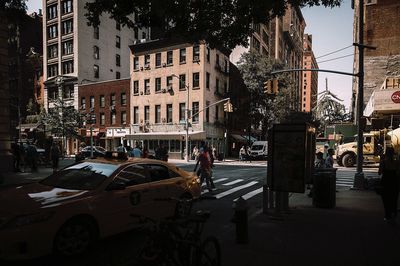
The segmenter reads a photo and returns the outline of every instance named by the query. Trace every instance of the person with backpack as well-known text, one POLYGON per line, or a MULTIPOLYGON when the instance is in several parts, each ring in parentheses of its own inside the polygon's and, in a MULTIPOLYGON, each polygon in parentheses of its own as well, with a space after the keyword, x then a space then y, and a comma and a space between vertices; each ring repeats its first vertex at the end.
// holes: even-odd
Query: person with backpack
POLYGON ((211 159, 209 151, 206 145, 204 145, 204 146, 200 148, 200 153, 196 164, 194 170, 200 178, 200 185, 201 187, 205 179, 208 191, 211 192, 213 191, 213 183, 211 177, 212 173, 211 168, 211 159), (198 165, 201 167, 197 170, 198 165))

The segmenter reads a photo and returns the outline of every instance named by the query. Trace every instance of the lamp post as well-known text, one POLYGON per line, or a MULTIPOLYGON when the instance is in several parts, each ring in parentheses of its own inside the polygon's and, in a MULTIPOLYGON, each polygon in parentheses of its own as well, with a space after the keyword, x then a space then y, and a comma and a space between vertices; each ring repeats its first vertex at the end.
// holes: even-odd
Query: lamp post
POLYGON ((189 118, 190 114, 189 103, 189 92, 190 94, 189 86, 176 75, 174 73, 172 76, 176 78, 178 78, 179 82, 185 86, 187 93, 186 105, 185 116, 185 127, 186 131, 185 138, 185 158, 186 162, 189 162, 189 139, 188 141, 189 135, 189 118))
POLYGON ((61 98, 61 113, 62 131, 62 146, 61 144, 62 150, 62 158, 64 158, 65 147, 64 134, 65 136, 64 127, 64 108, 63 93, 63 89, 64 79, 62 76, 58 76, 55 82, 58 88, 58 96, 60 100, 61 98))

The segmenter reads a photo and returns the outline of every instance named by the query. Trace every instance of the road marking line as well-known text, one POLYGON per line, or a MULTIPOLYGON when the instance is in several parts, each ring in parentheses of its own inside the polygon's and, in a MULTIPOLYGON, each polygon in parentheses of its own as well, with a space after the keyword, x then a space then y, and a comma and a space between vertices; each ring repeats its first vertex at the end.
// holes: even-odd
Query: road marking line
POLYGON ((235 180, 221 185, 227 186, 235 184, 243 181, 243 179, 239 179, 235 180))
MULTIPOLYGON (((258 189, 257 189, 246 194, 241 197, 245 200, 247 200, 260 193, 264 190, 263 189, 262 187, 258 189)), ((237 201, 239 199, 237 198, 233 201, 237 201)))
MULTIPOLYGON (((214 183, 218 183, 226 180, 229 178, 219 178, 221 179, 213 180, 214 183)), ((206 184, 205 182, 203 185, 202 183, 202 187, 207 185, 206 184)))
POLYGON ((219 199, 235 192, 240 190, 254 185, 258 183, 257 181, 254 181, 250 182, 241 186, 236 187, 223 192, 216 195, 215 196, 216 199, 219 199))

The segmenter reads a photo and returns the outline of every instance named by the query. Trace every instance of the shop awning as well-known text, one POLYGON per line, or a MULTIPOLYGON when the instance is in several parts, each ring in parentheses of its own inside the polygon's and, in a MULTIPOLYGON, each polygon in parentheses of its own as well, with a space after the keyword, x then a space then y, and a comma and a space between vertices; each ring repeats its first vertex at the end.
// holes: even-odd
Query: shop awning
MULTIPOLYGON (((248 142, 249 136, 247 135, 241 135, 235 134, 231 134, 232 138, 239 142, 248 142)), ((257 140, 257 139, 251 136, 250 137, 250 142, 253 142, 257 140)))
MULTIPOLYGON (((125 136, 125 139, 130 140, 172 140, 181 139, 185 137, 187 132, 183 131, 178 131, 180 132, 155 132, 141 133, 137 133, 125 136)), ((204 131, 189 131, 189 139, 192 140, 202 140, 206 139, 206 132, 204 131)))

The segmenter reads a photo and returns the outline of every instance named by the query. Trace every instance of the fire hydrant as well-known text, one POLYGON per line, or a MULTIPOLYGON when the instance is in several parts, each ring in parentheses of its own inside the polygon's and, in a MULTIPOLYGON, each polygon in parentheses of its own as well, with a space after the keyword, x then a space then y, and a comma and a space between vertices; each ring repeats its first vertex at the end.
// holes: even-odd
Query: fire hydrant
POLYGON ((248 242, 248 206, 246 200, 241 197, 240 196, 234 204, 233 203, 234 215, 233 221, 236 225, 236 242, 239 243, 243 244, 248 242))

